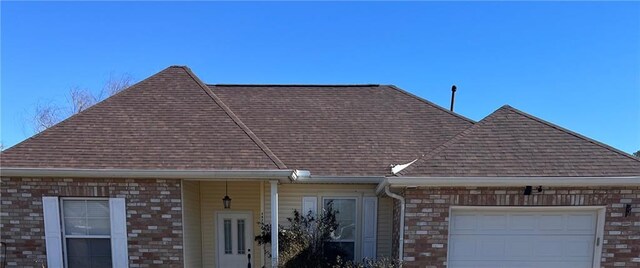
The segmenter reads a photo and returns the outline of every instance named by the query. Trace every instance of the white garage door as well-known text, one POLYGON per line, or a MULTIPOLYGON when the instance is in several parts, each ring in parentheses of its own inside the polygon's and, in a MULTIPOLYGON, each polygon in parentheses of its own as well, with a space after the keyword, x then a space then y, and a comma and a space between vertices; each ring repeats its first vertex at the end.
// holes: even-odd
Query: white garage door
POLYGON ((559 267, 592 267, 596 233, 597 217, 596 211, 582 210, 561 210, 555 209, 545 210, 516 207, 512 208, 496 208, 452 209, 451 222, 449 233, 449 240, 448 267, 542 267, 546 268, 559 267))

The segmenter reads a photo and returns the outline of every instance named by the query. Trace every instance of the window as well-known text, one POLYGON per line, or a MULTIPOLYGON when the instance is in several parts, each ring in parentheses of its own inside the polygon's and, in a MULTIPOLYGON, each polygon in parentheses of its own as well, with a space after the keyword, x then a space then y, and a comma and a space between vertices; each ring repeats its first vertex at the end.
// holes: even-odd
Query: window
POLYGON ((102 267, 128 267, 127 218, 126 199, 121 197, 103 198, 72 198, 53 196, 43 196, 42 201, 45 241, 47 260, 47 267, 87 267, 91 268, 102 267))
POLYGON ((238 219, 237 222, 237 228, 238 236, 237 234, 238 242, 238 254, 245 254, 245 220, 241 219, 238 219))
POLYGON ((343 257, 348 260, 354 260, 355 254, 356 230, 356 198, 350 198, 324 198, 324 208, 328 207, 331 204, 336 214, 336 218, 339 225, 337 230, 332 235, 332 243, 335 243, 347 253, 347 255, 343 257))
POLYGON ((229 219, 224 219, 224 240, 225 254, 232 254, 232 239, 231 220, 229 219))
POLYGON ((85 199, 63 198, 61 203, 62 219, 63 242, 67 268, 83 267, 90 268, 112 267, 110 210, 108 199, 85 199))

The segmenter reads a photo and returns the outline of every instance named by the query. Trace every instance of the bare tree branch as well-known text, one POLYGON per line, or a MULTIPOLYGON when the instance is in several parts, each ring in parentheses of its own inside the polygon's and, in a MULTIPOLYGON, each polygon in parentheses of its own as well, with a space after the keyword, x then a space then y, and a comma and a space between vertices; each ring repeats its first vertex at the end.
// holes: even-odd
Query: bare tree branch
POLYGON ((71 103, 71 115, 76 114, 86 109, 95 104, 97 100, 91 93, 88 89, 81 88, 77 87, 72 87, 69 92, 69 100, 71 103))
POLYGON ((35 108, 35 112, 32 121, 34 133, 40 132, 56 124, 65 118, 83 111, 105 98, 113 95, 132 85, 133 78, 126 73, 118 76, 111 74, 100 91, 99 95, 95 95, 88 88, 72 87, 69 91, 68 102, 68 106, 63 108, 52 103, 44 105, 39 103, 35 108))
POLYGON ((112 96, 125 89, 131 86, 133 79, 129 74, 125 73, 117 77, 116 75, 110 74, 108 79, 105 83, 102 89, 100 94, 99 99, 103 98, 106 93, 108 96, 112 96))
POLYGON ((52 126, 61 121, 60 110, 58 106, 52 105, 45 105, 39 104, 35 109, 35 113, 33 117, 33 126, 36 133, 40 132, 52 126))

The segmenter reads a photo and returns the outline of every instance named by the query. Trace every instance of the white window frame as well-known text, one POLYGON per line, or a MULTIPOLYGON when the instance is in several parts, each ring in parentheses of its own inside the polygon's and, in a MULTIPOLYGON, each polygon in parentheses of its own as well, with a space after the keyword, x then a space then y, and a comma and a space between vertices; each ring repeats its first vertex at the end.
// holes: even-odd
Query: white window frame
MULTIPOLYGON (((61 225, 62 240, 63 250, 63 258, 64 268, 68 267, 67 244, 66 239, 69 238, 74 239, 72 238, 99 239, 108 239, 111 245, 111 226, 109 235, 67 235, 66 233, 64 211, 64 202, 62 201, 69 200, 92 201, 105 201, 109 202, 109 198, 104 197, 60 197, 59 200, 60 217, 61 225)), ((111 223, 111 214, 108 221, 111 223)), ((111 254, 115 254, 112 251, 111 254)), ((108 208, 111 210, 111 207, 108 208)))
POLYGON ((355 231, 353 240, 343 240, 345 239, 337 240, 331 240, 331 242, 354 242, 354 251, 353 255, 354 259, 352 261, 358 260, 361 254, 360 245, 360 236, 361 228, 360 223, 361 219, 361 213, 360 208, 361 204, 361 198, 356 196, 322 196, 322 202, 321 207, 324 211, 325 207, 325 200, 330 199, 340 199, 355 200, 355 209, 354 213, 355 219, 355 231))

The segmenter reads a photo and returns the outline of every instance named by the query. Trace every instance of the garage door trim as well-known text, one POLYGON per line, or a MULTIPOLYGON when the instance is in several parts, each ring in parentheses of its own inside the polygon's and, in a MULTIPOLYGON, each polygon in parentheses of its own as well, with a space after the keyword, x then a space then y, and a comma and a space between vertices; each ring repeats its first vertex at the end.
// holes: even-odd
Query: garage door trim
POLYGON ((592 267, 596 268, 600 267, 604 230, 606 211, 606 206, 533 206, 529 207, 525 206, 450 206, 449 210, 447 244, 447 266, 449 266, 449 258, 451 250, 451 233, 450 229, 452 216, 454 211, 476 211, 480 212, 493 211, 502 211, 506 212, 513 211, 521 211, 525 210, 534 212, 539 211, 541 212, 545 211, 549 212, 568 211, 596 211, 596 232, 595 236, 596 240, 596 245, 594 246, 594 250, 592 263, 592 267))

